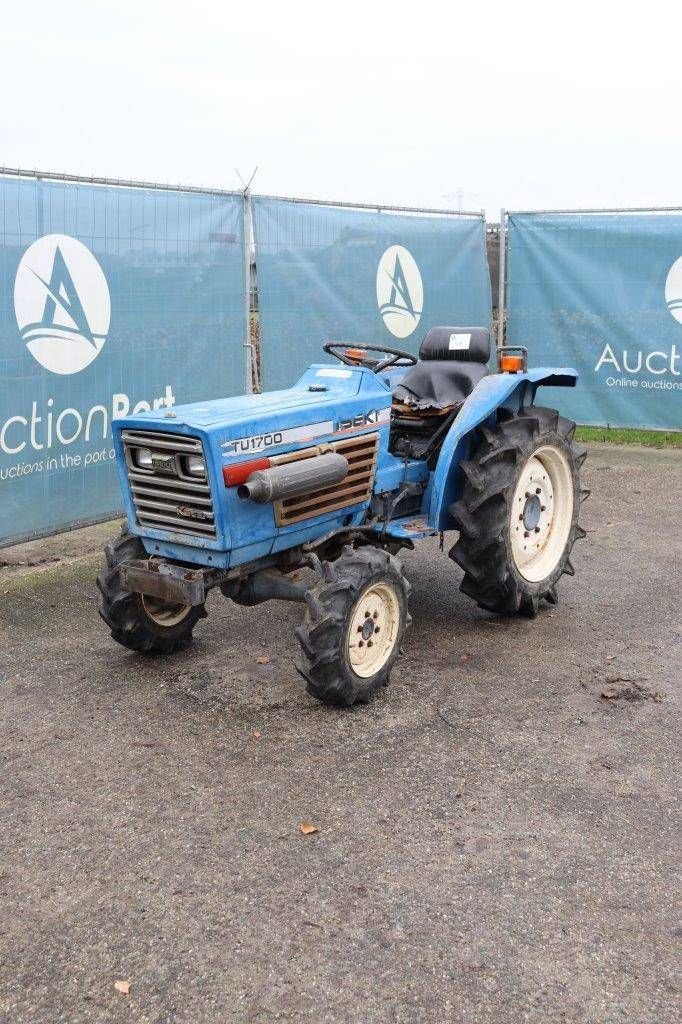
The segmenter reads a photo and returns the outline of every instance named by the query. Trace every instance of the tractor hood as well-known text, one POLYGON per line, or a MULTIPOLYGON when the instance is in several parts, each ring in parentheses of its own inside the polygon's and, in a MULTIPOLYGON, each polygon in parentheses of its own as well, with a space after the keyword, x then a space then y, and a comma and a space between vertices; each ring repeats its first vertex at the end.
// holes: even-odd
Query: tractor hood
POLYGON ((150 428, 168 430, 188 428, 212 433, 217 430, 229 436, 240 436, 244 429, 253 430, 314 422, 321 411, 342 411, 346 403, 353 404, 361 393, 364 401, 374 394, 382 407, 390 405, 391 397, 390 390, 381 379, 367 369, 318 365, 312 365, 294 387, 284 390, 228 398, 177 406, 170 410, 157 410, 134 417, 129 417, 124 421, 141 427, 144 422, 150 428))

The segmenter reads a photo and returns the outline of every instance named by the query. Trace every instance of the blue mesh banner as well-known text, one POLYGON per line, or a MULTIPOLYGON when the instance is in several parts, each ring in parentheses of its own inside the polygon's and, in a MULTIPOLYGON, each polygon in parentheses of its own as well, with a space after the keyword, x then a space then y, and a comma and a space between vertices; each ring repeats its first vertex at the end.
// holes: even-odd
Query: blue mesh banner
POLYGON ((324 341, 384 344, 416 352, 424 333, 433 325, 491 326, 490 280, 486 257, 484 221, 480 218, 392 214, 255 197, 252 201, 258 278, 262 376, 265 389, 290 386, 311 362, 329 359, 321 352, 324 341))
POLYGON ((682 380, 682 215, 654 214, 511 214, 509 219, 508 296, 507 343, 527 345, 531 364, 572 364, 581 373, 577 388, 562 398, 562 409, 583 424, 676 429, 682 425, 680 398, 682 380))
POLYGON ((113 416, 241 392, 243 385, 243 345, 245 336, 242 196, 197 194, 0 178, 0 543, 49 532, 116 513, 121 503, 110 438, 113 416))

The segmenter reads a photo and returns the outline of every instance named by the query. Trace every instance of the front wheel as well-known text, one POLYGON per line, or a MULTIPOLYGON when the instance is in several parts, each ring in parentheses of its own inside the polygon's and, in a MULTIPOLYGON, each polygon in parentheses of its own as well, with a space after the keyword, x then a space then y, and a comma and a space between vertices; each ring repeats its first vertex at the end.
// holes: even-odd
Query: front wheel
POLYGON ((553 410, 532 406, 490 428, 480 428, 479 443, 470 460, 461 463, 465 481, 462 499, 449 508, 461 535, 449 555, 466 572, 460 589, 485 609, 505 614, 520 613, 534 617, 541 599, 557 603, 556 584, 563 574, 574 575, 570 554, 575 540, 586 535, 578 523, 580 505, 589 492, 580 489, 579 471, 587 452, 574 442, 575 424, 553 410))
POLYGON ((397 559, 382 549, 366 546, 355 550, 347 546, 336 561, 324 563, 324 577, 306 595, 307 611, 304 623, 296 632, 309 665, 298 669, 307 681, 308 693, 325 704, 348 707, 369 701, 380 686, 387 685, 391 669, 399 653, 405 630, 410 621, 407 608, 410 586, 397 559))
POLYGON ((107 543, 104 549, 108 568, 97 577, 97 585, 102 595, 102 601, 99 611, 102 618, 110 628, 112 637, 123 646, 142 653, 171 653, 192 643, 192 631, 198 619, 206 615, 204 607, 173 603, 149 596, 125 590, 121 585, 118 567, 127 561, 145 559, 147 555, 141 541, 124 530, 120 537, 107 543))

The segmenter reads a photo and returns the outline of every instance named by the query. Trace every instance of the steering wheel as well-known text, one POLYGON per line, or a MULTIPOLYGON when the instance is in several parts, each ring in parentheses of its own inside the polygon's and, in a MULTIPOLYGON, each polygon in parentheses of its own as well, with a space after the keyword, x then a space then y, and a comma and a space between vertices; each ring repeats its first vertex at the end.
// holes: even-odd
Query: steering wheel
POLYGON ((362 344, 356 344, 350 345, 345 342, 327 342, 323 347, 324 351, 338 359, 347 366, 357 366, 362 360, 362 352, 377 352, 388 354, 389 358, 378 361, 369 367, 377 374, 392 366, 399 365, 415 365, 419 359, 411 353, 404 350, 389 348, 382 346, 362 344))

